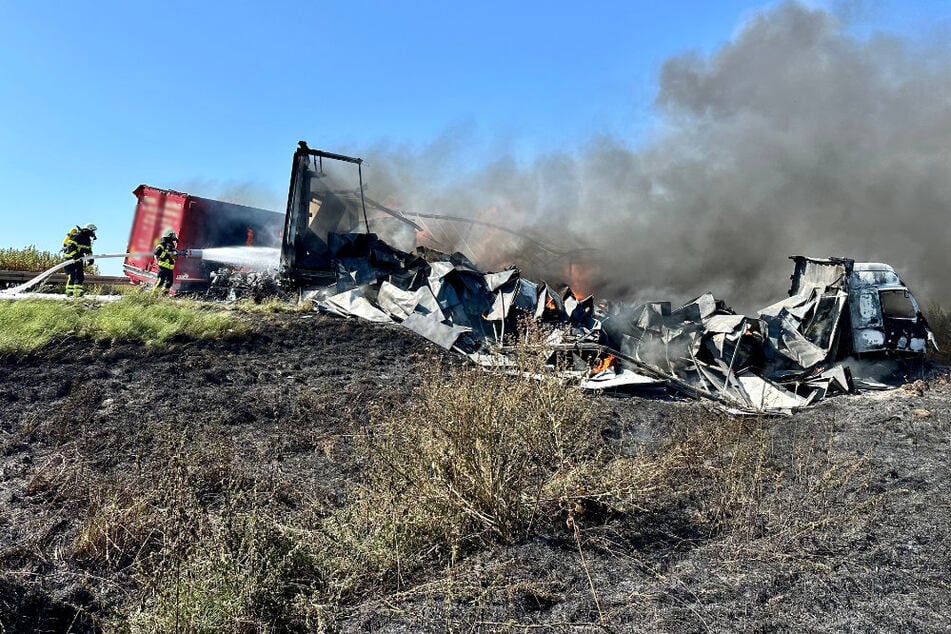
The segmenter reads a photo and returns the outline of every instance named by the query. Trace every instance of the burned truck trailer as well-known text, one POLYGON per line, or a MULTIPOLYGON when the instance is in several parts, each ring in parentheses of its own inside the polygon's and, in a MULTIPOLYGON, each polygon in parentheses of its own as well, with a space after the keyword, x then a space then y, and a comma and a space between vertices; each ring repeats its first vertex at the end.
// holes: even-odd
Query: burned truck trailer
MULTIPOLYGON (((137 202, 127 253, 151 253, 164 229, 173 229, 179 237, 179 248, 202 249, 237 246, 280 247, 284 216, 278 212, 210 199, 172 190, 141 185, 134 190, 137 202)), ((198 258, 179 258, 175 266, 173 292, 204 290, 208 285, 212 266, 198 258)), ((155 282, 156 274, 154 259, 149 256, 125 258, 123 272, 136 284, 155 282)))
POLYGON ((336 279, 334 236, 363 233, 372 235, 371 241, 379 238, 395 248, 410 252, 416 248, 416 232, 420 227, 400 213, 366 197, 364 193, 362 170, 362 159, 308 148, 306 142, 301 141, 293 157, 281 251, 280 269, 282 284, 298 287, 331 283, 336 279), (325 171, 325 161, 349 164, 355 167, 352 179, 338 174, 332 175, 325 171), (353 181, 354 187, 346 186, 353 181))

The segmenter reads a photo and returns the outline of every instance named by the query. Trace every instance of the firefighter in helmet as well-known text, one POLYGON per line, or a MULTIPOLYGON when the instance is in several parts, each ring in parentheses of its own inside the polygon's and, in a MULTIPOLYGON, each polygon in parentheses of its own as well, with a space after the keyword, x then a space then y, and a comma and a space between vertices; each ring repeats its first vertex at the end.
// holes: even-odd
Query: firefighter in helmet
POLYGON ((158 278, 156 283, 152 290, 153 293, 158 292, 164 294, 168 294, 173 284, 174 279, 173 272, 175 265, 175 259, 178 254, 177 247, 178 238, 174 230, 170 229, 166 229, 162 234, 153 252, 158 269, 158 278))
MULTIPOLYGON (((66 294, 79 297, 84 294, 84 269, 86 262, 82 258, 92 255, 92 243, 96 238, 97 226, 90 223, 81 227, 77 226, 69 230, 63 242, 62 250, 66 259, 71 262, 64 268, 67 275, 66 288, 66 294)), ((93 260, 89 259, 88 264, 92 264, 93 260)))

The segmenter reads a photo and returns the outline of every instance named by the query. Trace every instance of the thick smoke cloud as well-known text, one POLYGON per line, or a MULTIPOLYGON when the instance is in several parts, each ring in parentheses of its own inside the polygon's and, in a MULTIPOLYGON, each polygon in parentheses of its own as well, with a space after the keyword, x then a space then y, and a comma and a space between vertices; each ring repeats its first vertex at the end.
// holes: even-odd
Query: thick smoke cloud
MULTIPOLYGON (((528 167, 508 157, 474 170, 465 169, 465 133, 449 134, 424 151, 395 147, 368 148, 367 179, 374 197, 407 209, 493 218, 564 244, 567 231, 598 252, 588 269, 598 295, 631 299, 686 299, 708 289, 740 309, 750 310, 785 296, 791 265, 786 255, 849 256, 861 261, 885 261, 895 266, 923 302, 951 300, 945 277, 951 243, 951 58, 947 51, 897 37, 876 36, 862 40, 850 35, 832 14, 790 3, 764 12, 747 23, 733 40, 707 58, 691 52, 669 59, 662 67, 656 103, 658 124, 649 141, 635 147, 616 137, 593 138, 578 151, 540 157, 528 167)), ((521 263, 517 249, 493 257, 521 263)), ((537 272, 554 279, 565 270, 556 266, 537 272)))

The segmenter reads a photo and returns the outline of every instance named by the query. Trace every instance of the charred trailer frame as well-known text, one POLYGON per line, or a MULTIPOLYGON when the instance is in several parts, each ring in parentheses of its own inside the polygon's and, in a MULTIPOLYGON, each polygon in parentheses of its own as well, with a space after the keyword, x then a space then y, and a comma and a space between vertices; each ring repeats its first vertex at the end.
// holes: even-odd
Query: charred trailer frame
MULTIPOLYGON (((840 337, 839 346, 840 356, 887 354, 916 355, 925 353, 929 344, 936 347, 934 336, 915 298, 891 266, 880 263, 858 263, 848 258, 833 257, 821 259, 802 256, 790 256, 795 264, 789 296, 805 295, 815 290, 823 297, 843 292, 846 296, 844 312, 848 319, 840 320, 841 327, 830 335, 840 337)), ((819 325, 822 321, 817 313, 812 320, 819 325)))
POLYGON ((360 234, 383 238, 388 243, 408 253, 416 250, 416 232, 422 228, 397 211, 365 197, 362 171, 363 159, 309 148, 305 141, 300 141, 293 157, 281 249, 280 277, 282 285, 290 287, 302 287, 328 285, 337 279, 337 252, 335 248, 354 240, 343 236, 360 234), (357 165, 358 188, 348 188, 323 171, 323 163, 325 159, 357 165))
POLYGON ((301 286, 332 283, 335 278, 329 242, 329 234, 343 234, 360 232, 362 223, 364 232, 370 233, 363 188, 362 167, 363 159, 309 148, 303 140, 293 156, 281 250, 280 274, 282 282, 290 286, 301 286), (354 204, 356 191, 337 190, 331 187, 323 171, 323 159, 340 161, 357 165, 359 181, 359 205, 354 204))

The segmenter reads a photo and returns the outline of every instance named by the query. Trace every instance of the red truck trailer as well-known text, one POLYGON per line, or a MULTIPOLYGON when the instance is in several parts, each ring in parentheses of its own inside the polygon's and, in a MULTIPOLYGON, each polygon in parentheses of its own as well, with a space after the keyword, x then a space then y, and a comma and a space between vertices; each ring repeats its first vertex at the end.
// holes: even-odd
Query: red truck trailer
MULTIPOLYGON (((138 199, 127 252, 152 252, 162 232, 167 229, 173 229, 179 237, 179 249, 199 249, 238 246, 280 247, 284 220, 283 213, 204 198, 181 192, 141 185, 132 192, 138 199)), ((197 258, 179 258, 176 263, 172 291, 200 291, 207 287, 213 266, 197 258)), ((122 270, 134 283, 152 283, 157 277, 154 257, 126 257, 122 270)))

